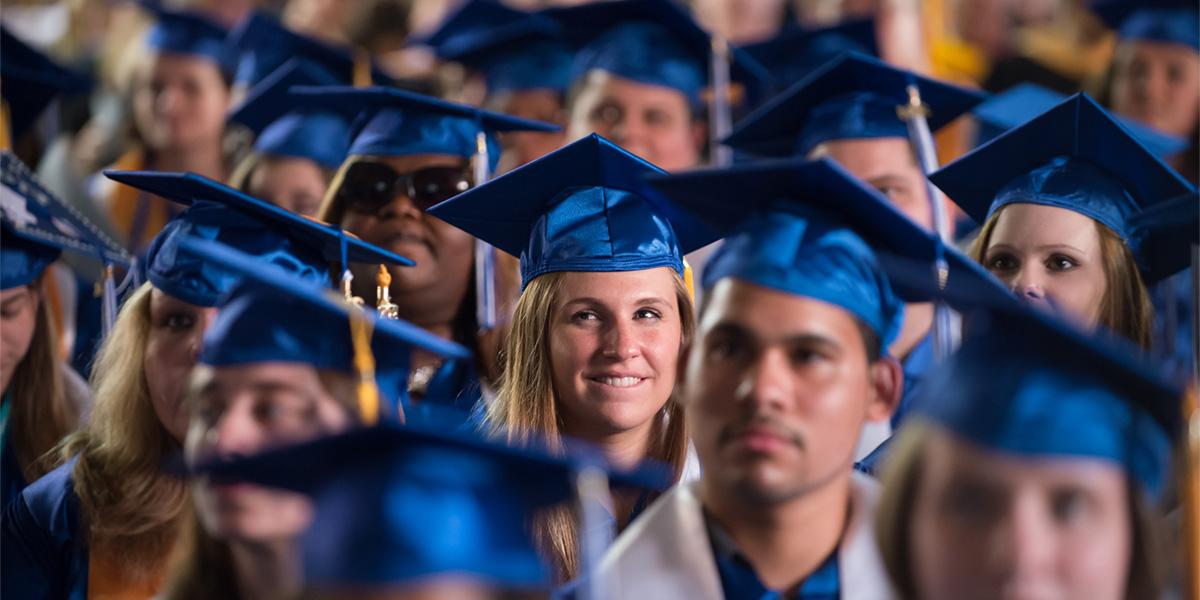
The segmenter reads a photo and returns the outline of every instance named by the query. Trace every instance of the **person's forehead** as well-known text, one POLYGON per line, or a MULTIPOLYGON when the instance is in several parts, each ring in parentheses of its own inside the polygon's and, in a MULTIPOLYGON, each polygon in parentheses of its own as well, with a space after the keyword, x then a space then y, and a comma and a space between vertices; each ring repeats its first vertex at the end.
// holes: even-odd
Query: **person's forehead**
POLYGON ((293 388, 319 382, 316 369, 310 364, 276 361, 217 367, 213 369, 212 382, 219 387, 231 386, 272 387, 282 387, 293 388))
POLYGON ((861 338, 855 317, 843 308, 820 300, 777 290, 733 278, 727 278, 718 282, 707 294, 705 307, 701 316, 700 329, 702 335, 720 326, 733 326, 766 341, 780 340, 803 335, 818 335, 837 340, 848 341, 861 338))
POLYGON ((813 159, 828 157, 837 162, 858 178, 868 180, 888 175, 908 175, 920 173, 908 140, 900 137, 879 137, 875 138, 854 138, 830 140, 822 143, 811 151, 808 158, 813 159))
POLYGON ((593 91, 599 99, 637 105, 646 104, 677 106, 686 109, 688 104, 686 97, 679 91, 666 86, 636 81, 615 75, 604 71, 595 70, 588 73, 585 90, 593 91))

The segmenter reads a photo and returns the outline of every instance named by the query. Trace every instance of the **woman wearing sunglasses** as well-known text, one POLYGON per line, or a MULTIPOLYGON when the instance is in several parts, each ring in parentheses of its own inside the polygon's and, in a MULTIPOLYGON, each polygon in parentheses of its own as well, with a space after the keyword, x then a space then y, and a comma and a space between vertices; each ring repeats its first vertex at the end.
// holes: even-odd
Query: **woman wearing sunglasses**
MULTIPOLYGON (((649 458, 669 464, 677 478, 695 474, 682 409, 672 398, 680 352, 695 328, 692 300, 684 278, 683 254, 714 240, 666 215, 681 213, 653 203, 640 194, 642 175, 664 172, 594 134, 432 209, 432 213, 513 255, 519 255, 523 288, 502 354, 503 372, 496 399, 487 408, 485 428, 518 444, 545 437, 558 448, 567 437, 597 446, 612 463, 627 467, 649 458)), ((561 583, 579 576, 578 531, 566 508, 543 513, 533 524, 537 536, 561 583)), ((637 493, 614 498, 613 530, 625 527, 654 497, 637 493)))
MULTIPOLYGON (((368 304, 380 303, 377 287, 389 288, 395 316, 472 349, 474 361, 448 361, 421 353, 414 354, 409 397, 445 403, 462 413, 472 410, 482 394, 482 383, 495 373, 496 334, 482 335, 477 310, 474 237, 426 213, 427 208, 473 187, 482 160, 488 169, 495 168, 500 152, 495 133, 505 131, 552 131, 555 127, 396 90, 384 88, 321 87, 294 91, 312 105, 357 112, 362 124, 351 143, 348 157, 337 173, 318 215, 322 220, 342 226, 365 241, 414 259, 416 266, 391 269, 386 278, 370 267, 353 270, 352 291, 368 304)), ((516 278, 511 267, 496 269, 497 278, 516 278)))

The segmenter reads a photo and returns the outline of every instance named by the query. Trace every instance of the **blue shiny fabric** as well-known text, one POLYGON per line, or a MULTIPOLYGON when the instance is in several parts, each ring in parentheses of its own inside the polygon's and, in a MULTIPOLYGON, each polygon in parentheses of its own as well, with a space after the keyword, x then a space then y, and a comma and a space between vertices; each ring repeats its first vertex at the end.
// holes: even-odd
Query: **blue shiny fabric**
POLYGON ((700 92, 707 82, 706 63, 698 60, 663 27, 652 23, 636 22, 617 26, 599 36, 576 53, 571 80, 578 80, 592 70, 602 70, 636 82, 667 87, 680 91, 695 104, 699 102, 700 92))
POLYGON ((897 298, 876 264, 873 251, 854 231, 838 221, 816 213, 804 216, 788 212, 765 212, 751 217, 724 241, 708 260, 703 273, 703 286, 707 291, 724 278, 733 278, 796 295, 815 299, 843 308, 877 334, 886 348, 899 332, 903 315, 903 303, 897 298))
POLYGON ((1096 459, 1118 465, 1154 497, 1161 492, 1170 472, 1171 440, 1179 431, 1178 392, 1160 380, 1155 371, 1138 361, 1138 350, 1109 337, 1082 335, 1068 325, 1029 310, 1010 314, 994 313, 988 322, 977 322, 964 329, 971 333, 955 356, 930 379, 912 414, 919 414, 965 440, 1003 453, 1032 458, 1069 457, 1096 459))
POLYGON ((572 56, 562 44, 548 40, 540 42, 532 42, 518 49, 499 52, 478 66, 485 75, 489 95, 509 91, 549 90, 565 94, 571 82, 572 56))
POLYGON ((227 31, 219 24, 198 12, 183 10, 169 10, 155 3, 144 2, 143 5, 152 8, 156 21, 150 28, 146 35, 146 45, 149 49, 163 53, 178 54, 203 58, 219 66, 223 71, 228 70, 229 66, 224 47, 227 31))
POLYGON ((1132 232, 1128 220, 1133 212, 1190 192, 1193 187, 1143 145, 1086 94, 1076 94, 1042 114, 996 138, 930 175, 930 179, 978 223, 984 223, 1002 207, 1015 203, 1032 203, 1068 209, 1090 217, 1103 224, 1128 243, 1132 232))
POLYGON ((0 231, 4 244, 0 244, 0 290, 7 290, 35 283, 45 271, 62 253, 59 249, 23 239, 5 226, 0 231))
POLYGON ((0 568, 8 575, 0 579, 0 596, 7 598, 48 598, 68 600, 85 600, 87 596, 89 558, 85 531, 81 525, 79 500, 73 489, 72 470, 75 464, 74 458, 26 487, 16 499, 5 508, 0 522, 3 532, 0 536, 0 568))
POLYGON ((786 26, 779 34, 768 40, 744 46, 745 51, 771 72, 779 89, 784 89, 804 78, 827 62, 846 52, 855 52, 869 56, 878 56, 874 19, 860 19, 837 24, 833 26, 815 29, 809 29, 796 25, 786 26))
POLYGON ((468 158, 476 155, 476 135, 481 131, 485 134, 490 170, 494 170, 501 154, 496 133, 510 131, 558 131, 558 126, 522 119, 397 89, 380 87, 358 88, 343 86, 299 86, 291 89, 289 93, 296 96, 303 106, 337 111, 353 118, 349 155, 388 156, 403 156, 417 154, 446 154, 468 158))
POLYGON ((57 96, 78 94, 89 91, 93 83, 86 76, 74 72, 62 66, 10 33, 6 28, 0 25, 0 91, 8 110, 8 121, 13 142, 19 140, 57 96))
MULTIPOLYGON (((1194 191, 1153 205, 1128 218, 1130 247, 1138 261, 1141 272, 1147 283, 1162 281, 1190 267, 1191 249, 1193 245, 1200 243, 1200 192, 1194 191)), ((1185 294, 1190 297, 1190 291, 1185 294)))
MULTIPOLYGON (((288 61, 298 58, 318 66, 335 78, 338 83, 351 85, 355 72, 355 57, 353 48, 330 44, 320 40, 288 30, 276 19, 261 11, 255 11, 231 31, 226 42, 226 50, 233 63, 233 85, 249 87, 256 85, 288 61)), ((390 84, 393 80, 381 71, 378 66, 372 64, 372 82, 377 85, 390 84)))
POLYGON ((1123 40, 1137 40, 1181 44, 1200 51, 1200 10, 1192 0, 1101 0, 1089 6, 1108 26, 1116 30, 1119 38, 1123 40))
POLYGON ((594 133, 524 166, 429 209, 431 214, 520 259, 523 287, 535 277, 552 272, 614 272, 669 267, 683 274, 682 255, 716 240, 717 236, 681 211, 670 211, 669 202, 647 201, 642 175, 664 172, 594 133))
POLYGON ((916 85, 929 112, 927 119, 930 129, 936 131, 971 109, 985 98, 982 93, 924 77, 889 65, 878 59, 855 52, 848 52, 826 63, 741 120, 723 143, 735 149, 754 155, 770 157, 805 156, 818 144, 831 140, 888 137, 908 138, 907 126, 897 113, 897 108, 908 104, 907 86, 916 85))

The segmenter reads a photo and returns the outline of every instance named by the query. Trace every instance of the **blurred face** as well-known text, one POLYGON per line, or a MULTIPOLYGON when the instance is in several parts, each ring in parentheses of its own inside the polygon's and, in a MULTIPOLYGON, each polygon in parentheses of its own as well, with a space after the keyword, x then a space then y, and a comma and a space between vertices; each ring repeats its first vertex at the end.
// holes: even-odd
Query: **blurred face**
MULTIPOLYGON (((214 369, 211 378, 202 387, 193 408, 194 412, 188 431, 186 448, 189 461, 251 455, 268 448, 304 441, 346 429, 352 423, 349 413, 326 388, 312 366, 293 363, 259 363, 214 369)), ((260 543, 291 539, 302 532, 311 521, 311 504, 303 495, 272 490, 245 483, 215 483, 200 480, 194 489, 198 513, 206 529, 218 538, 260 543)))
POLYGON ((697 338, 688 351, 680 389, 694 443, 704 468, 703 489, 706 497, 733 496, 755 504, 774 504, 794 499, 849 474, 857 438, 865 422, 886 419, 893 410, 902 386, 899 365, 892 358, 869 363, 862 333, 854 317, 838 306, 727 278, 713 287, 701 317, 697 338))
POLYGON ((674 387, 681 340, 681 320, 672 269, 663 267, 640 271, 600 273, 567 273, 563 277, 558 301, 552 311, 549 341, 554 388, 564 420, 566 433, 587 439, 649 426, 667 401, 674 387))
POLYGON ((1132 529, 1125 477, 1117 466, 1095 459, 1071 458, 1030 460, 989 452, 938 432, 930 437, 923 460, 912 513, 910 547, 917 596, 935 600, 944 598, 1051 599, 1116 599, 1125 597, 1131 554, 1132 529))
POLYGON ((28 352, 36 326, 37 307, 40 300, 39 295, 31 285, 18 287, 0 292, 0 391, 6 391, 17 367, 28 352))
POLYGON ((216 309, 196 306, 174 298, 155 288, 151 291, 150 310, 150 326, 143 366, 150 395, 158 419, 175 440, 182 443, 187 429, 188 415, 182 400, 186 381, 197 360, 203 335, 216 313, 216 309))
POLYGON ((192 56, 164 53, 156 55, 146 63, 137 76, 134 91, 134 117, 139 133, 150 148, 158 151, 200 146, 220 143, 229 99, 229 93, 217 66, 208 60, 192 56))
MULTIPOLYGON (((397 186, 391 198, 381 204, 356 206, 354 202, 348 202, 340 225, 364 240, 414 260, 416 267, 391 267, 393 300, 401 306, 401 318, 422 323, 434 312, 454 314, 466 296, 472 271, 474 246, 474 238, 461 230, 424 212, 432 201, 413 200, 403 186, 397 186), (410 310, 418 304, 422 305, 418 310, 410 310)), ((463 158, 447 155, 415 155, 402 157, 381 157, 377 161, 388 166, 397 174, 410 175, 419 170, 432 167, 462 170, 467 168, 463 158)), ((369 301, 374 298, 376 266, 355 266, 356 290, 369 301)))
MULTIPOLYGON (((550 90, 526 90, 514 92, 503 92, 496 95, 489 101, 489 108, 499 112, 523 118, 565 126, 565 113, 560 94, 550 90)), ((505 171, 530 162, 561 147, 566 135, 562 132, 542 133, 517 131, 502 134, 501 138, 504 148, 505 154, 502 160, 506 163, 505 171)))
POLYGON ((668 87, 639 83, 600 71, 592 71, 569 109, 570 119, 568 138, 573 140, 594 132, 610 140, 636 155, 668 171, 682 170, 699 165, 704 141, 704 128, 695 122, 687 100, 682 93, 668 87))
POLYGON ((934 231, 934 222, 924 176, 914 157, 909 141, 903 138, 874 138, 834 140, 821 144, 810 153, 810 158, 829 157, 857 177, 886 196, 897 209, 926 230, 934 231))
POLYGON ((1015 294, 1032 304, 1059 312, 1088 327, 1095 326, 1100 317, 1100 308, 1106 289, 1106 277, 1100 236, 1095 222, 1087 216, 1062 208, 1029 204, 1013 204, 1002 208, 985 252, 984 266, 1012 289, 1015 294))
POLYGON ((1122 43, 1114 59, 1114 74, 1112 91, 1114 111, 1167 133, 1189 138, 1194 134, 1200 109, 1200 53, 1187 45, 1145 41, 1122 43))
POLYGON ((286 157, 270 158, 264 157, 253 169, 246 188, 250 195, 264 199, 276 205, 296 213, 308 216, 316 215, 326 191, 327 179, 324 169, 314 161, 304 158, 286 157))

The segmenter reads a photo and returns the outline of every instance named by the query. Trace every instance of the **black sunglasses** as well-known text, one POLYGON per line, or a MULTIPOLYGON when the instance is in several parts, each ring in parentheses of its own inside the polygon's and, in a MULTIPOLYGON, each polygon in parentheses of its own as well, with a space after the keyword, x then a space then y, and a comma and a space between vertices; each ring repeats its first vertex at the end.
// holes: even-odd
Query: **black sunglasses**
POLYGON ((336 197, 347 210, 368 214, 377 212, 396 197, 402 195, 408 198, 422 211, 469 189, 472 185, 469 169, 457 166, 436 166, 421 168, 407 174, 401 174, 387 165, 376 162, 359 162, 350 166, 345 173, 336 197))

